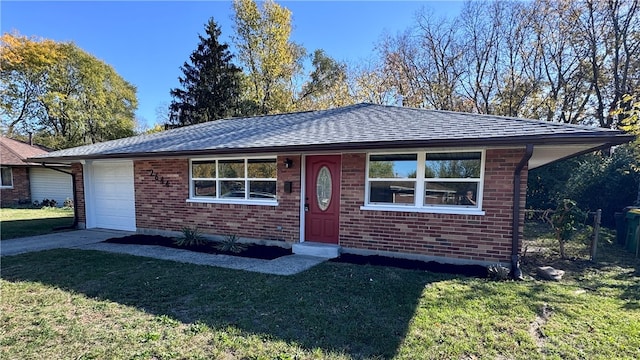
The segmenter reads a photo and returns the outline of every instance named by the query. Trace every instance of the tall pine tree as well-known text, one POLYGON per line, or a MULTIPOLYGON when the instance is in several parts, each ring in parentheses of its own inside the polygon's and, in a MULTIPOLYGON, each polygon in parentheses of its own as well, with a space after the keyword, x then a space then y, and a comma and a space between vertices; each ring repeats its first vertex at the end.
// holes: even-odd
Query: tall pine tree
POLYGON ((181 88, 172 89, 170 92, 173 99, 169 107, 169 119, 172 126, 183 126, 205 122, 233 116, 239 114, 241 87, 241 69, 232 62, 233 55, 229 52, 227 43, 220 43, 219 39, 221 32, 214 20, 211 17, 205 27, 206 38, 198 34, 200 41, 196 49, 190 56, 189 62, 185 62, 181 69, 184 75, 179 78, 181 88))

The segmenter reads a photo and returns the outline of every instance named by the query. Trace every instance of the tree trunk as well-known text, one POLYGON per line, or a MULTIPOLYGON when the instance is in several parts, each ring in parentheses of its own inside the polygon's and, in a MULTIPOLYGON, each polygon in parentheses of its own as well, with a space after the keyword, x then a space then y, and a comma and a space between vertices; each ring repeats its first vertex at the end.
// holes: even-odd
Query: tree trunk
POLYGON ((565 253, 565 241, 560 239, 559 239, 559 246, 561 259, 565 259, 566 258, 565 253))

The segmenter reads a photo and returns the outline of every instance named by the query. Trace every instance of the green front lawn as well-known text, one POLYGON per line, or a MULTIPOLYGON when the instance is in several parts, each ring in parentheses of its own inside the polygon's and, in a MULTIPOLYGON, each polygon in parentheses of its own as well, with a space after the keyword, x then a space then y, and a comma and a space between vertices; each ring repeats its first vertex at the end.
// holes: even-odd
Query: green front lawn
POLYGON ((0 239, 4 240, 13 238, 38 235, 45 234, 53 232, 55 228, 72 225, 73 221, 73 209, 63 208, 22 209, 2 208, 0 211, 0 239))
POLYGON ((381 267, 326 263, 294 276, 284 277, 90 251, 56 250, 2 258, 2 296, 0 300, 0 345, 5 359, 53 358, 182 359, 516 359, 640 359, 640 263, 611 245, 601 250, 602 259, 559 283, 532 280, 524 282, 494 282, 490 280, 381 267))

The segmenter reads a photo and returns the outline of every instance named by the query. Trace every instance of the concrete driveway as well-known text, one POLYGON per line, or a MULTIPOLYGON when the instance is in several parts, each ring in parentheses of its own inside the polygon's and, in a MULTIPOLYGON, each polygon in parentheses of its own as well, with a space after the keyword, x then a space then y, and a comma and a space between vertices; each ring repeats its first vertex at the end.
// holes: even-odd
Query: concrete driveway
POLYGON ((79 230, 64 232, 60 232, 36 236, 12 239, 0 241, 0 256, 9 256, 23 253, 39 251, 58 248, 75 248, 84 245, 98 243, 110 238, 121 237, 133 234, 135 232, 111 230, 93 229, 88 230, 79 230))

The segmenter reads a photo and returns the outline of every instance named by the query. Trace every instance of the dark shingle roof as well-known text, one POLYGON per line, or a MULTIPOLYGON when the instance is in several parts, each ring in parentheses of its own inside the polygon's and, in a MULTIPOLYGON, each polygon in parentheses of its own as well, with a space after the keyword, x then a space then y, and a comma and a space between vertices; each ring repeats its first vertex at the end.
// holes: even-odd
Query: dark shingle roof
POLYGON ((38 164, 29 163, 25 160, 28 158, 40 156, 47 153, 46 149, 36 146, 30 145, 21 141, 15 140, 0 135, 0 164, 5 165, 21 166, 32 165, 36 165, 38 164))
POLYGON ((619 131, 597 128, 506 117, 378 105, 364 103, 335 109, 220 120, 147 135, 143 135, 58 151, 37 157, 43 160, 62 160, 208 154, 360 149, 446 146, 519 145, 527 143, 546 144, 604 143, 614 145, 629 141, 633 138, 619 131))

